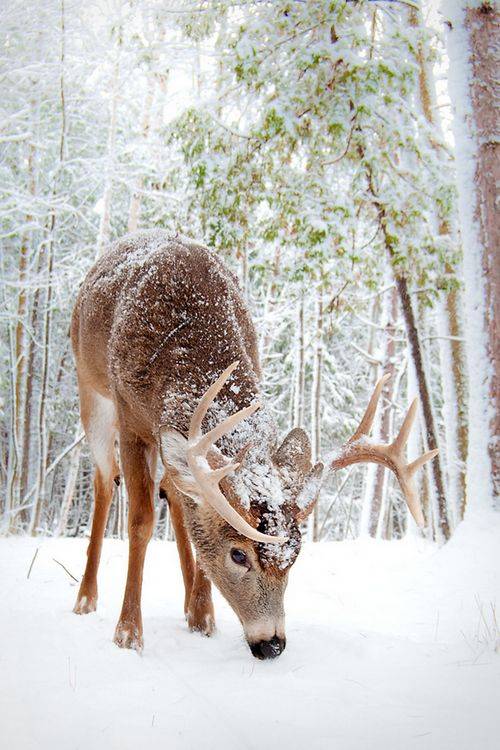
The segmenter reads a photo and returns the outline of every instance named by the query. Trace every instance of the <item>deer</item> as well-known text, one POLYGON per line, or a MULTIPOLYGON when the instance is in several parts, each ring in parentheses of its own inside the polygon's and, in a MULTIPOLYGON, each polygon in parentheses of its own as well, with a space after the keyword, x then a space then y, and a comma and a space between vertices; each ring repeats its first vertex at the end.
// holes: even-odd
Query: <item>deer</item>
POLYGON ((438 453, 433 449, 408 464, 404 451, 417 409, 417 398, 410 407, 397 437, 389 444, 377 444, 369 435, 387 374, 379 380, 355 434, 326 462, 311 463, 311 445, 306 432, 296 426, 279 443, 276 422, 263 400, 256 330, 234 274, 216 253, 195 241, 158 229, 132 233, 113 243, 90 269, 79 290, 71 319, 71 339, 76 365, 81 419, 94 463, 94 509, 85 570, 73 612, 83 615, 95 611, 97 604, 97 574, 114 486, 124 478, 128 499, 128 570, 122 608, 113 639, 118 646, 142 651, 144 645, 141 606, 141 592, 146 549, 155 525, 155 498, 158 493, 168 502, 184 583, 184 612, 190 629, 209 636, 216 630, 211 587, 214 583, 240 620, 251 653, 260 660, 278 657, 286 646, 284 597, 290 571, 301 549, 301 528, 317 502, 326 473, 360 462, 376 462, 395 473, 410 513, 421 528, 425 523, 414 480, 416 471, 438 453))

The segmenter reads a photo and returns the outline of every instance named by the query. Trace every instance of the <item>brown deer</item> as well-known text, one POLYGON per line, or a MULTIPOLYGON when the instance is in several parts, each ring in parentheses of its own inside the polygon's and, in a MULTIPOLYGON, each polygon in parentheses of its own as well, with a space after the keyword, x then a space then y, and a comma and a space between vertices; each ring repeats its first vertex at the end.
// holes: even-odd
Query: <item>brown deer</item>
MULTIPOLYGON (((255 331, 235 277, 215 254, 203 246, 159 230, 132 234, 115 243, 96 263, 82 284, 73 312, 71 334, 76 361, 82 420, 96 466, 94 483, 95 507, 87 562, 74 611, 81 614, 96 610, 98 564, 113 491, 120 473, 114 447, 119 444, 120 464, 129 498, 129 560, 125 596, 114 639, 119 646, 142 650, 141 588, 146 547, 153 531, 155 483, 168 500, 185 584, 185 612, 190 628, 210 636, 215 626, 210 581, 216 585, 240 619, 252 653, 262 659, 277 657, 285 647, 284 608, 283 601, 288 575, 301 547, 300 525, 315 506, 321 484, 323 464, 312 466, 309 440, 303 429, 293 429, 278 447, 275 424, 268 411, 259 401, 260 372, 255 331), (191 541, 196 551, 196 562, 192 556, 191 541)), ((417 403, 412 404, 397 438, 391 445, 374 444, 368 437, 385 377, 378 384, 356 433, 329 463, 332 470, 362 461, 377 462, 395 471, 412 515, 420 526, 424 521, 411 478, 418 467, 436 455, 434 450, 408 465, 403 455, 417 403)))

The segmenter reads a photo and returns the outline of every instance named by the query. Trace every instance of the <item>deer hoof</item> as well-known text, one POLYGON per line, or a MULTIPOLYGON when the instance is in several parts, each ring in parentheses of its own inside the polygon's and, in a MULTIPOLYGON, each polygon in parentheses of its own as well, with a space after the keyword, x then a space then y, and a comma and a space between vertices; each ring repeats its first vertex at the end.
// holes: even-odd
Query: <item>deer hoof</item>
POLYGON ((117 626, 114 637, 114 643, 118 645, 121 648, 126 648, 134 650, 140 653, 143 651, 144 645, 142 634, 137 626, 131 623, 119 623, 117 626))
POLYGON ((209 638, 215 631, 215 620, 213 614, 209 613, 202 614, 200 613, 193 613, 188 610, 187 618, 189 629, 193 632, 199 632, 209 638))
POLYGON ((87 614, 96 611, 97 605, 97 595, 79 595, 73 609, 73 612, 80 615, 87 614))

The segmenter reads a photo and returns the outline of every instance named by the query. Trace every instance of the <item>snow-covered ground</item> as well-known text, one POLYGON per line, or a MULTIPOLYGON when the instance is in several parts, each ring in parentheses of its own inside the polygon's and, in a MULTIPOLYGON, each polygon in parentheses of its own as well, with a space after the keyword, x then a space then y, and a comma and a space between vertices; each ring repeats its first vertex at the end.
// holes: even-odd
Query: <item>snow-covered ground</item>
POLYGON ((500 747, 500 650, 493 611, 500 598, 500 519, 498 515, 466 522, 443 550, 416 538, 391 543, 366 540, 306 546, 291 574, 287 603, 287 649, 277 661, 259 662, 251 656, 234 615, 217 594, 215 599, 218 633, 211 639, 189 633, 182 617, 182 585, 174 544, 154 542, 149 547, 145 573, 143 604, 145 647, 143 655, 118 649, 111 641, 121 602, 126 570, 127 544, 111 540, 105 542, 101 567, 99 612, 81 618, 71 613, 77 587, 54 558, 79 577, 84 564, 86 540, 0 539, 1 603, 0 616, 0 731, 5 748, 78 750, 157 748, 273 749, 352 748, 489 749, 500 747), (36 548, 40 547, 29 580, 26 575, 36 548))

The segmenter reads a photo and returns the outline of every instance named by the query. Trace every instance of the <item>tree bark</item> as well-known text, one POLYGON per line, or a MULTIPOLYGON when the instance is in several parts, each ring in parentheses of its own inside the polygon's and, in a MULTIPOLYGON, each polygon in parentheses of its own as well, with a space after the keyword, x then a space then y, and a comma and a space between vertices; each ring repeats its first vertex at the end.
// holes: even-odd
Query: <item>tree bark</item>
POLYGON ((111 220, 111 204, 116 153, 117 114, 119 93, 120 73, 121 39, 121 33, 119 31, 117 44, 115 50, 115 58, 113 68, 113 74, 111 86, 111 95, 108 134, 104 187, 102 203, 102 211, 96 245, 96 256, 100 257, 104 251, 105 247, 109 241, 111 220))
POLYGON ((302 427, 304 423, 305 378, 305 325, 304 294, 302 293, 300 298, 298 314, 298 327, 296 347, 297 347, 296 356, 295 389, 294 400, 293 427, 302 427))
MULTIPOLYGON (((385 349, 383 358, 384 372, 389 373, 391 377, 385 388, 386 396, 386 403, 382 402, 380 428, 380 442, 386 443, 390 441, 392 403, 393 399, 395 367, 395 337, 398 308, 398 300, 397 291, 394 287, 390 293, 389 312, 385 329, 385 349)), ((370 536, 374 537, 378 536, 379 523, 387 482, 386 471, 380 464, 376 469, 375 481, 369 528, 370 536)))
MULTIPOLYGON (((430 393, 427 382, 419 337, 410 295, 408 289, 407 279, 399 274, 395 277, 412 358, 416 373, 421 404, 424 420, 427 446, 429 451, 438 447, 437 434, 435 427, 430 393)), ((446 497, 439 455, 430 463, 434 479, 438 509, 438 525, 445 540, 450 538, 450 528, 448 518, 446 497)))
MULTIPOLYGON (((133 232, 137 230, 139 223, 141 207, 141 191, 143 187, 144 179, 142 175, 136 178, 129 207, 128 232, 133 232)), ((145 144, 148 139, 151 122, 151 114, 154 97, 155 83, 154 74, 150 73, 148 77, 147 90, 144 105, 143 116, 141 126, 141 138, 145 144)), ((116 131, 116 105, 115 103, 114 122, 114 126, 116 131)))
MULTIPOLYGON (((314 464, 318 460, 321 453, 321 406, 322 384, 323 348, 323 317, 324 313, 323 294, 320 281, 320 285, 317 292, 317 306, 313 376, 311 399, 311 413, 312 459, 314 464)), ((312 541, 318 541, 319 519, 319 501, 314 506, 312 517, 312 541)))
POLYGON ((461 303, 461 295, 455 290, 447 294, 446 305, 448 329, 450 340, 453 382, 455 387, 456 403, 456 431, 457 455, 460 462, 459 477, 461 492, 461 502, 459 510, 459 517, 463 520, 467 501, 467 492, 466 471, 469 443, 469 434, 467 413, 468 405, 468 389, 466 377, 467 365, 463 342, 464 334, 461 315, 459 311, 461 303))
MULTIPOLYGON (((27 369, 27 344, 26 329, 28 313, 28 300, 26 288, 28 265, 30 254, 30 231, 29 226, 33 218, 30 214, 26 214, 25 220, 27 227, 22 236, 19 255, 18 272, 18 283, 19 289, 17 303, 17 313, 15 327, 15 342, 11 365, 14 382, 12 392, 12 405, 11 446, 8 452, 9 461, 7 481, 8 490, 7 495, 9 509, 13 510, 18 504, 23 493, 23 451, 25 440, 24 434, 25 424, 23 417, 25 406, 27 381, 30 376, 27 369)), ((35 158, 35 149, 34 142, 28 143, 27 164, 28 189, 33 199, 36 193, 35 172, 34 166, 35 158)), ((11 516, 11 523, 15 517, 11 516)))
MULTIPOLYGON (((365 468, 363 482, 363 497, 359 531, 361 535, 370 534, 371 522, 373 508, 375 485, 376 465, 370 463, 365 468)), ((373 380, 369 382, 372 391, 380 376, 380 365, 375 358, 376 342, 376 338, 378 331, 378 322, 380 318, 380 297, 382 296, 377 294, 373 301, 370 314, 370 320, 375 324, 368 327, 368 340, 366 346, 367 359, 373 367, 373 380)), ((374 425, 374 435, 378 428, 379 412, 377 412, 374 425)))
MULTIPOLYGON (((64 494, 61 506, 60 516, 56 534, 58 536, 64 536, 66 530, 68 517, 74 497, 81 457, 81 443, 79 443, 72 452, 66 479, 64 494)), ((75 432, 75 438, 76 440, 81 430, 80 422, 75 432)))
POLYGON ((500 225, 496 211, 497 187, 500 181, 500 157, 498 133, 498 102, 499 96, 498 73, 500 65, 500 14, 492 2, 484 2, 481 6, 466 9, 465 25, 469 38, 471 54, 470 63, 471 70, 470 93, 475 126, 476 153, 475 184, 476 189, 474 215, 482 250, 482 269, 484 281, 485 303, 484 307, 488 357, 491 367, 489 375, 489 393, 492 407, 489 417, 488 447, 494 498, 500 496, 500 453, 498 444, 500 433, 500 225))

